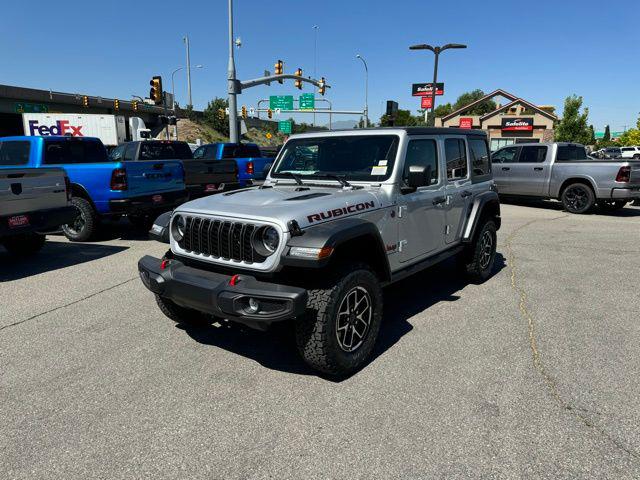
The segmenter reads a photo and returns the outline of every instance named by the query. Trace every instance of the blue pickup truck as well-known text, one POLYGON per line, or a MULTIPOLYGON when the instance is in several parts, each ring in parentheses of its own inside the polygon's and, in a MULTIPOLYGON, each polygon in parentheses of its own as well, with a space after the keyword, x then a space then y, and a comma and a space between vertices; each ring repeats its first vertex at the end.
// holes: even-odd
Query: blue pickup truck
POLYGON ((1 138, 3 144, 14 142, 29 142, 28 162, 23 166, 28 168, 61 167, 66 171, 69 178, 73 205, 78 213, 71 223, 61 226, 65 236, 72 241, 85 241, 94 237, 98 229, 100 219, 127 215, 135 226, 148 229, 158 214, 171 209, 187 200, 183 165, 178 161, 143 161, 131 162, 111 161, 101 141, 97 138, 56 136, 42 137, 19 136, 1 138))
POLYGON ((235 160, 238 166, 238 180, 241 187, 253 185, 262 183, 267 176, 272 164, 273 159, 263 157, 257 144, 243 143, 213 143, 203 145, 199 147, 194 151, 193 158, 197 160, 235 160))

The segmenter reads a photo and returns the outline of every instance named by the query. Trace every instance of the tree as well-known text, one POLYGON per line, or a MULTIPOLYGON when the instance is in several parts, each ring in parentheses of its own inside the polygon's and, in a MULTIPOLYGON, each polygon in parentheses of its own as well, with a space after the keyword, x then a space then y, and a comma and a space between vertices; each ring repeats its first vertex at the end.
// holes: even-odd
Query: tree
POLYGON ((612 140, 611 139, 610 126, 608 125, 606 125, 604 135, 603 140, 608 141, 612 140))
POLYGON ((627 130, 624 133, 618 140, 618 144, 625 146, 640 146, 640 116, 636 123, 636 128, 627 130))
POLYGON ((404 110, 398 109, 398 110, 394 119, 391 119, 388 115, 384 114, 380 120, 380 126, 413 126, 424 125, 424 118, 419 116, 412 116, 410 110, 404 110))
POLYGON ((589 130, 590 138, 589 145, 595 145, 596 143, 595 133, 593 125, 591 125, 589 126, 589 130))
POLYGON ((225 114, 221 115, 220 111, 224 112, 227 107, 228 109, 228 100, 223 98, 216 97, 211 101, 208 104, 203 113, 204 123, 225 136, 229 136, 229 120, 228 115, 225 114))
POLYGON ((580 113, 583 101, 582 97, 574 95, 565 98, 564 110, 562 118, 558 123, 555 130, 555 135, 556 141, 565 142, 573 142, 588 145, 591 139, 591 134, 587 123, 588 115, 588 109, 584 108, 582 113, 580 113))
MULTIPOLYGON (((455 111, 468 105, 484 97, 486 95, 480 88, 472 91, 464 93, 460 95, 453 106, 451 111, 455 111)), ((496 109, 496 103, 492 100, 486 100, 473 107, 465 113, 471 115, 483 115, 496 109)))

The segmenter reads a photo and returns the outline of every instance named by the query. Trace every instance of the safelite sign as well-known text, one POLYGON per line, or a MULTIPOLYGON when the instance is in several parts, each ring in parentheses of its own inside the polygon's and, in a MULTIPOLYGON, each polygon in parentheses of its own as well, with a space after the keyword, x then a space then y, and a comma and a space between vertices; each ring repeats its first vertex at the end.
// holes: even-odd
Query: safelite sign
POLYGON ((533 131, 533 118, 502 118, 501 131, 533 131))
POLYGON ((468 117, 461 117, 459 121, 459 128, 464 129, 472 129, 473 127, 473 119, 468 117))

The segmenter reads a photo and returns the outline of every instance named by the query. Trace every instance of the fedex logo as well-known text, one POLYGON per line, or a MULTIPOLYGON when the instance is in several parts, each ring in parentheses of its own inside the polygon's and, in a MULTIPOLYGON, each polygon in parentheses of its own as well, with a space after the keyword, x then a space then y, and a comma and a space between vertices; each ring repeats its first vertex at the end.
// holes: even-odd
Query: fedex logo
POLYGON ((81 132, 82 126, 74 126, 69 124, 69 121, 65 120, 58 120, 53 126, 39 125, 39 120, 31 120, 28 122, 29 126, 29 131, 31 136, 45 136, 58 135, 62 136, 69 135, 76 137, 82 137, 83 133, 81 132))

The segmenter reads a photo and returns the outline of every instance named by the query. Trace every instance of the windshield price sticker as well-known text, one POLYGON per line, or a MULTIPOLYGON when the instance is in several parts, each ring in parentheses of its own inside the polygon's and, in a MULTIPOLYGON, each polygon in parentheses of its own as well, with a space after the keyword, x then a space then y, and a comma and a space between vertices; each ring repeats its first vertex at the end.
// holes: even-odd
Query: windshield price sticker
POLYGON ((386 165, 384 166, 373 166, 371 171, 371 175, 386 175, 387 170, 387 166, 386 165))

